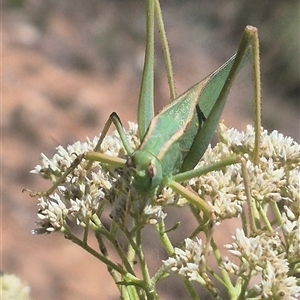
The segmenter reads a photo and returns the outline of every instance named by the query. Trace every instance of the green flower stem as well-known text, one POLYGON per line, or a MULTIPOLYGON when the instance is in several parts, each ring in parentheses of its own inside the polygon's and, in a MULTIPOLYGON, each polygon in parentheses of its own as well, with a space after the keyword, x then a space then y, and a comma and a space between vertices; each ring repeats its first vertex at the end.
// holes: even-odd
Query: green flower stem
POLYGON ((131 245, 131 244, 128 245, 127 254, 127 258, 131 266, 133 266, 135 258, 135 252, 132 246, 131 245))
MULTIPOLYGON (((99 220, 97 215, 92 216, 92 222, 90 222, 90 226, 95 233, 95 236, 98 242, 101 253, 104 246, 105 247, 102 237, 102 235, 106 237, 111 244, 115 249, 119 256, 122 261, 122 263, 125 268, 129 273, 134 274, 134 272, 132 268, 132 266, 126 257, 123 250, 120 247, 118 243, 115 238, 115 235, 113 235, 105 229, 102 225, 101 221, 99 220)), ((111 232, 116 233, 114 230, 111 232)))
MULTIPOLYGON (((134 290, 132 286, 133 285, 139 286, 143 286, 144 282, 136 277, 132 274, 127 272, 122 268, 118 265, 114 264, 110 259, 108 259, 104 256, 99 254, 99 253, 89 246, 72 234, 68 228, 64 228, 66 229, 62 231, 64 233, 66 237, 79 246, 84 249, 92 255, 97 258, 105 264, 107 265, 108 269, 111 269, 116 271, 121 274, 124 278, 124 282, 130 283, 131 287, 127 287, 124 295, 124 299, 128 299, 132 300, 137 299, 135 300, 141 299, 138 297, 130 297, 137 294, 132 290, 134 290), (131 296, 127 295, 126 297, 127 291, 131 296)), ((118 279, 114 274, 112 278, 118 282, 118 279)), ((124 292, 124 289, 121 290, 124 292)), ((112 272, 109 273, 113 274, 112 272)), ((153 298, 148 298, 151 299, 153 298)))
POLYGON ((139 300, 140 298, 135 287, 131 285, 125 287, 124 288, 124 285, 122 290, 125 294, 126 295, 122 294, 121 293, 122 300, 124 299, 125 300, 139 300))
POLYGON ((263 221, 265 225, 267 230, 271 233, 274 231, 271 224, 270 223, 268 218, 266 214, 266 211, 260 210, 260 214, 261 218, 263 221))
POLYGON ((195 300, 199 300, 199 297, 193 286, 190 281, 185 277, 181 277, 183 278, 183 282, 190 296, 190 299, 195 300))
POLYGON ((84 229, 83 242, 87 244, 88 239, 89 227, 87 226, 85 226, 84 229))
POLYGON ((166 235, 165 224, 163 220, 160 221, 162 222, 158 222, 155 226, 159 235, 160 240, 166 251, 168 256, 172 256, 174 253, 174 248, 167 234, 166 235))
POLYGON ((199 225, 191 234, 189 237, 189 238, 193 239, 201 232, 206 232, 208 223, 208 221, 210 221, 211 220, 204 217, 206 216, 203 216, 203 219, 199 213, 199 208, 193 205, 189 205, 190 209, 193 214, 199 225))
POLYGON ((211 246, 213 250, 214 255, 216 259, 222 275, 223 279, 221 282, 219 277, 215 275, 215 278, 219 280, 227 290, 231 300, 236 299, 236 290, 233 285, 231 281, 228 273, 222 266, 223 260, 222 262, 222 257, 218 248, 213 238, 212 236, 210 240, 211 242, 211 246))
POLYGON ((275 217, 280 225, 282 225, 283 221, 282 220, 282 216, 280 211, 276 202, 271 202, 271 207, 272 205, 273 212, 275 216, 275 217))
POLYGON ((243 231, 244 231, 246 236, 249 236, 247 222, 248 224, 245 212, 245 210, 244 208, 241 214, 241 220, 243 231))
POLYGON ((136 240, 137 232, 141 231, 140 230, 140 228, 139 228, 132 231, 124 230, 123 232, 126 238, 129 243, 129 244, 133 250, 131 250, 135 253, 137 253, 138 249, 140 246, 141 245, 137 244, 136 240))
POLYGON ((156 288, 151 279, 150 276, 148 268, 142 248, 141 235, 141 230, 136 231, 136 244, 139 245, 139 246, 136 253, 139 258, 141 270, 143 275, 144 283, 144 288, 147 295, 147 299, 149 300, 153 300, 158 299, 158 294, 157 296, 156 288))
POLYGON ((239 287, 240 289, 239 295, 238 299, 245 299, 245 295, 247 291, 248 288, 249 290, 249 283, 251 279, 251 271, 249 271, 247 275, 242 277, 240 275, 237 280, 236 287, 239 287))
MULTIPOLYGON (((107 249, 103 241, 101 234, 100 234, 96 232, 95 235, 97 239, 100 250, 103 255, 106 259, 110 260, 107 249)), ((122 285, 116 284, 118 289, 120 293, 124 299, 130 299, 126 288, 122 285)), ((115 283, 117 283, 121 280, 120 279, 116 271, 110 267, 108 265, 107 267, 108 271, 112 277, 115 283)))
MULTIPOLYGON (((104 263, 108 266, 115 270, 124 276, 127 275, 127 272, 117 265, 115 264, 110 260, 106 258, 102 255, 100 254, 81 240, 71 233, 72 232, 65 227, 63 227, 62 232, 65 234, 66 238, 70 239, 73 242, 78 245, 82 248, 104 263)), ((137 280, 138 279, 134 276, 131 277, 135 280, 137 280)))
POLYGON ((154 284, 156 284, 160 279, 165 278, 169 276, 169 273, 167 271, 167 267, 164 265, 162 265, 154 275, 151 280, 152 280, 153 285, 154 284))
POLYGON ((256 233, 259 231, 258 226, 260 226, 259 218, 259 214, 256 207, 254 199, 252 198, 249 184, 250 182, 246 165, 246 160, 242 157, 240 161, 241 163, 243 180, 244 182, 246 198, 248 203, 249 210, 250 226, 251 232, 255 232, 256 233))

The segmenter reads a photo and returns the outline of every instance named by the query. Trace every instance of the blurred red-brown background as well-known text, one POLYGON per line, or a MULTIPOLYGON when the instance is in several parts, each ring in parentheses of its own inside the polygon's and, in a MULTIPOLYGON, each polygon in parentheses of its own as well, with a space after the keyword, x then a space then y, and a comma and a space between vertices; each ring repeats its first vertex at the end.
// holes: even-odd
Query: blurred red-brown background
MULTIPOLYGON (((41 151, 50 157, 58 144, 66 145, 75 141, 98 135, 111 111, 117 111, 126 127, 127 120, 136 121, 136 109, 144 54, 145 30, 145 1, 70 1, 3 0, 1 16, 2 43, 1 56, 2 97, 1 126, 1 159, 2 163, 1 176, 1 268, 3 272, 16 274, 32 287, 32 299, 118 299, 117 291, 105 267, 89 255, 57 234, 46 236, 34 236, 30 234, 36 218, 36 201, 20 191, 25 187, 37 190, 44 190, 49 185, 28 172, 38 163, 41 151)), ((213 71, 235 52, 244 28, 248 24, 258 27, 261 45, 261 55, 263 90, 263 125, 269 129, 276 129, 299 140, 299 1, 226 1, 189 1, 161 1, 173 60, 178 94, 213 71)), ((253 118, 251 65, 241 72, 224 113, 225 123, 242 130, 253 118)), ((168 92, 160 44, 157 38, 156 77, 156 102, 158 112, 169 101, 168 92)), ((162 287, 162 299, 179 299, 183 297, 174 286, 170 289, 162 287)), ((152 253, 154 259, 161 260, 157 253, 152 253)))

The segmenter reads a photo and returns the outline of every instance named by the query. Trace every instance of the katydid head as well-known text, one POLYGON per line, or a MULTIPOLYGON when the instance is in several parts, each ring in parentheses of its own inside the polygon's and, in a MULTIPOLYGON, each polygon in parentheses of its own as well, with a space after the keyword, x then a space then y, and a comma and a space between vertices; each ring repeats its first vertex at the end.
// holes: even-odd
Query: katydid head
POLYGON ((136 189, 140 192, 145 193, 152 191, 161 183, 163 176, 162 171, 162 167, 161 163, 158 158, 148 151, 144 150, 136 150, 130 157, 127 161, 126 165, 128 166, 132 173, 133 177, 133 184, 136 189))

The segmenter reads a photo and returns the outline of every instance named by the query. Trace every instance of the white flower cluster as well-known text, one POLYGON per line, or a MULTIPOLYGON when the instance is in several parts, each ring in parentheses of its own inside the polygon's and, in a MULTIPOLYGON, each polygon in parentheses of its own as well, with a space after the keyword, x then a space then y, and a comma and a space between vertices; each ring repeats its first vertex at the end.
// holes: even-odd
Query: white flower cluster
MULTIPOLYGON (((98 212, 101 204, 104 200, 110 201, 114 201, 115 205, 112 213, 119 210, 120 200, 125 195, 124 191, 117 193, 116 189, 122 190, 122 187, 129 178, 123 178, 122 173, 104 164, 95 161, 89 170, 87 168, 89 161, 82 160, 78 166, 59 185, 53 194, 47 195, 42 195, 38 200, 38 221, 35 223, 40 227, 32 231, 35 234, 39 234, 62 230, 68 221, 75 221, 83 226, 87 226, 92 215, 98 212)), ((54 183, 65 173, 79 155, 94 150, 98 142, 99 138, 95 137, 92 141, 88 139, 83 143, 78 142, 68 146, 66 150, 61 146, 57 146, 57 151, 51 160, 43 154, 41 156, 42 164, 35 167, 32 173, 38 174, 54 183)), ((101 146, 101 152, 111 156, 125 156, 120 138, 117 132, 114 132, 112 136, 106 136, 101 146)), ((127 135, 132 147, 136 147, 138 142, 137 135, 137 126, 133 123, 129 123, 130 127, 127 135)), ((124 210, 124 204, 121 209, 124 210)))
MULTIPOLYGON (((229 252, 240 260, 239 265, 225 257, 222 266, 228 273, 244 278, 260 274, 263 281, 247 291, 249 298, 280 299, 296 299, 300 289, 293 272, 293 263, 296 270, 300 259, 300 146, 290 138, 286 138, 276 131, 269 134, 264 130, 261 135, 260 155, 258 164, 253 164, 255 133, 252 126, 248 126, 246 132, 238 132, 221 124, 219 129, 220 141, 213 149, 209 147, 197 167, 198 168, 232 157, 244 158, 247 179, 245 179, 241 163, 221 166, 219 169, 190 180, 186 183, 208 202, 212 209, 217 221, 239 216, 245 213, 246 203, 254 202, 258 211, 266 215, 266 223, 268 208, 276 206, 277 210, 273 211, 274 219, 266 231, 263 227, 251 237, 247 237, 244 231, 237 230, 233 243, 227 246, 229 252), (246 192, 245 183, 247 182, 251 200, 246 192)), ((131 174, 126 167, 116 168, 108 164, 83 160, 66 176, 62 175, 71 168, 76 158, 83 153, 94 150, 99 139, 95 138, 84 143, 78 142, 64 149, 61 145, 51 160, 42 154, 42 164, 32 171, 55 183, 59 181, 57 188, 38 198, 38 229, 32 231, 37 234, 63 230, 71 220, 84 227, 88 227, 90 219, 96 214, 100 219, 104 203, 112 204, 110 217, 118 221, 122 220, 127 212, 132 217, 137 216, 142 227, 145 223, 156 224, 158 219, 164 220, 167 216, 163 209, 169 205, 178 204, 182 199, 169 188, 158 189, 159 195, 140 195, 132 186, 131 174)), ((207 256, 211 250, 209 245, 203 246, 201 240, 193 241, 186 238, 184 250, 176 247, 174 255, 163 262, 168 269, 211 288, 211 292, 216 293, 208 275, 206 264, 207 256)), ((116 132, 111 136, 106 136, 102 142, 100 152, 110 156, 127 157, 119 136, 116 132)), ((132 148, 136 149, 139 145, 136 125, 131 122, 129 130, 126 134, 132 148)))
MULTIPOLYGON (((78 166, 60 183, 56 190, 39 198, 38 203, 38 224, 40 228, 33 231, 35 233, 44 233, 61 230, 68 221, 75 221, 83 226, 88 226, 88 222, 92 215, 98 212, 103 202, 106 201, 112 204, 111 217, 116 220, 122 219, 125 213, 132 208, 139 213, 144 210, 145 218, 154 219, 165 218, 164 207, 177 202, 178 198, 169 188, 163 188, 155 198, 157 206, 146 206, 151 199, 143 199, 132 187, 130 174, 126 168, 115 168, 109 165, 96 162, 88 169, 89 161, 82 160, 78 166)), ((254 127, 248 126, 246 131, 241 133, 233 129, 227 129, 222 123, 219 130, 221 142, 213 148, 209 147, 198 165, 200 167, 233 156, 243 156, 246 160, 246 167, 248 172, 251 196, 263 205, 272 202, 284 201, 296 218, 300 216, 299 176, 300 160, 300 146, 290 138, 285 138, 276 131, 268 135, 267 131, 262 131, 261 154, 259 164, 255 165, 251 162, 254 146, 254 127)), ((192 179, 188 184, 203 198, 208 200, 218 221, 239 216, 243 210, 247 199, 245 191, 245 180, 242 175, 241 164, 237 163, 192 179)), ((59 145, 55 154, 51 160, 42 154, 42 164, 36 167, 32 172, 38 174, 54 183, 69 169, 78 155, 95 149, 99 138, 96 137, 83 143, 76 142, 65 149, 59 145)), ((101 145, 101 152, 107 155, 127 157, 118 133, 114 132, 112 136, 106 136, 101 145)), ((127 135, 129 142, 133 149, 137 148, 139 143, 136 124, 131 123, 127 135)))
MULTIPOLYGON (((234 243, 226 245, 226 247, 230 253, 239 259, 239 265, 231 261, 226 257, 223 262, 223 266, 230 274, 234 274, 240 277, 247 278, 260 274, 261 278, 262 278, 260 284, 255 284, 253 288, 247 291, 247 298, 256 299, 277 299, 296 300, 299 295, 300 297, 300 288, 299 283, 297 286, 297 278, 291 275, 292 265, 293 258, 289 257, 289 261, 286 259, 287 255, 284 248, 284 244, 278 233, 269 234, 267 233, 263 233, 254 237, 246 237, 244 231, 238 228, 234 237, 233 235, 234 243)), ((297 242, 299 247, 300 237, 298 236, 297 242)), ((295 231, 299 234, 299 230, 295 231)), ((299 259, 299 252, 298 254, 298 261, 299 259)))
POLYGON ((21 281, 21 279, 14 275, 6 274, 1 274, 0 279, 0 291, 1 299, 5 300, 6 299, 25 300, 29 300, 31 299, 30 294, 30 287, 24 284, 25 283, 21 281))
MULTIPOLYGON (((254 147, 255 133, 252 126, 248 126, 246 131, 240 133, 233 129, 228 129, 221 123, 220 128, 221 142, 213 148, 209 147, 197 167, 199 168, 235 155, 245 159, 245 168, 248 176, 247 181, 250 192, 251 201, 259 208, 261 213, 268 219, 271 212, 276 214, 270 224, 269 233, 265 228, 249 237, 245 236, 245 232, 238 228, 233 244, 227 246, 230 253, 239 258, 239 264, 224 257, 222 267, 229 273, 246 280, 254 276, 261 276, 261 283, 246 291, 247 299, 289 299, 293 300, 300 296, 300 286, 295 275, 299 269, 300 249, 300 146, 289 137, 285 138, 276 131, 269 134, 264 130, 261 135, 261 150, 258 165, 252 162, 254 147), (274 211, 268 209, 276 206, 274 211)), ((218 221, 238 216, 243 213, 248 215, 247 196, 241 163, 229 165, 190 180, 189 185, 203 198, 209 202, 218 221)), ((163 263, 172 271, 180 274, 191 280, 197 280, 205 278, 201 272, 197 274, 206 259, 201 256, 204 249, 198 246, 202 244, 197 241, 198 248, 194 245, 195 252, 191 251, 190 241, 183 251, 176 248, 174 256, 168 259, 163 263)))
MULTIPOLYGON (((276 131, 269 134, 264 129, 261 136, 261 155, 258 165, 253 164, 251 160, 253 154, 255 133, 252 126, 248 126, 246 132, 239 132, 234 129, 228 129, 221 123, 219 131, 221 141, 213 149, 209 147, 197 167, 201 167, 228 157, 240 155, 245 158, 249 180, 251 195, 255 200, 263 203, 276 202, 282 200, 289 201, 291 209, 296 216, 300 216, 299 209, 300 196, 299 191, 300 146, 290 138, 285 138, 276 131)), ((88 161, 83 160, 65 179, 59 186, 56 194, 39 199, 39 225, 47 231, 59 230, 62 225, 62 219, 67 216, 78 217, 80 222, 96 212, 102 199, 106 199, 116 205, 111 212, 113 217, 122 215, 130 199, 139 199, 133 203, 138 206, 139 202, 148 203, 148 199, 140 202, 140 195, 131 190, 131 180, 129 172, 125 168, 115 170, 111 167, 94 161, 92 168, 86 171, 88 161), (56 212, 58 216, 58 222, 54 221, 56 212), (60 214, 57 209, 64 209, 60 214), (63 203, 65 207, 61 208, 63 203)), ((190 180, 189 185, 203 198, 207 199, 219 220, 238 216, 243 211, 243 206, 247 199, 245 192, 245 180, 242 175, 241 163, 226 166, 221 170, 217 170, 190 180)), ((98 141, 98 137, 83 143, 76 142, 65 149, 61 146, 57 147, 57 152, 51 160, 42 154, 42 165, 35 168, 32 172, 37 173, 53 182, 57 181, 72 164, 75 158, 84 152, 93 151, 98 141)), ((101 152, 111 156, 126 156, 119 136, 116 132, 111 136, 106 136, 101 146, 101 152)), ((131 123, 127 136, 133 149, 139 146, 136 124, 131 123)), ((174 193, 169 189, 163 189, 162 194, 157 196, 158 202, 166 205, 174 202, 174 193)))
MULTIPOLYGON (((221 142, 216 145, 213 149, 209 147, 197 167, 201 167, 234 155, 245 158, 246 162, 246 167, 249 179, 248 182, 251 194, 254 200, 258 201, 262 206, 271 202, 283 200, 289 203, 294 214, 300 216, 300 145, 298 144, 289 137, 285 137, 276 131, 269 134, 266 130, 262 130, 259 162, 257 165, 252 162, 255 132, 252 126, 248 125, 245 132, 239 132, 234 129, 227 129, 224 124, 220 124, 219 133, 221 142)), ((227 166, 223 168, 193 179, 189 181, 190 186, 203 198, 208 199, 217 218, 221 220, 238 216, 241 212, 244 204, 247 199, 245 191, 245 179, 242 174, 241 163, 227 166)))
POLYGON ((205 279, 201 276, 201 274, 205 268, 206 260, 206 250, 202 243, 202 239, 196 239, 196 241, 190 240, 192 239, 186 238, 185 243, 184 250, 176 247, 174 250, 174 257, 171 257, 164 261, 163 262, 166 267, 172 271, 187 278, 191 281, 197 281, 202 284, 205 283, 205 279))

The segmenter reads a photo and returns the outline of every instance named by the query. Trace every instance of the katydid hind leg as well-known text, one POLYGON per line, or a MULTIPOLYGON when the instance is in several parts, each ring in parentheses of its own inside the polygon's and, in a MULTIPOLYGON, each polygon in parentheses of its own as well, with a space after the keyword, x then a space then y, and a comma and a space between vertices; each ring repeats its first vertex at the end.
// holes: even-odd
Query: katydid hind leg
MULTIPOLYGON (((260 75, 259 56, 258 41, 257 28, 248 25, 245 29, 238 51, 230 63, 231 64, 229 73, 224 82, 221 91, 206 120, 203 125, 203 127, 199 129, 191 147, 185 158, 180 171, 187 171, 193 169, 204 153, 212 138, 224 108, 228 94, 235 78, 238 72, 248 58, 249 52, 252 54, 253 70, 253 75, 255 83, 254 86, 256 114, 256 118, 255 122, 257 131, 259 131, 261 122, 260 117, 261 102, 260 87, 260 75)), ((213 72, 214 77, 212 81, 212 86, 214 86, 214 82, 218 81, 218 75, 213 72)), ((258 147, 259 143, 258 139, 260 134, 258 133, 256 137, 256 147, 258 147)), ((201 109, 203 103, 201 103, 202 99, 198 103, 201 109)), ((203 99, 203 100, 205 104, 205 99, 203 99)), ((220 70, 222 70, 221 66, 220 70)))

